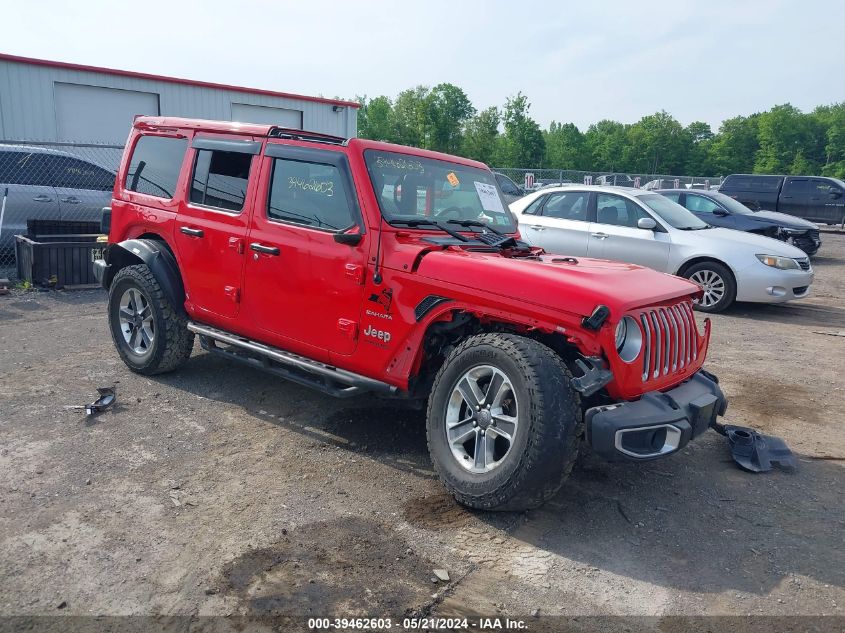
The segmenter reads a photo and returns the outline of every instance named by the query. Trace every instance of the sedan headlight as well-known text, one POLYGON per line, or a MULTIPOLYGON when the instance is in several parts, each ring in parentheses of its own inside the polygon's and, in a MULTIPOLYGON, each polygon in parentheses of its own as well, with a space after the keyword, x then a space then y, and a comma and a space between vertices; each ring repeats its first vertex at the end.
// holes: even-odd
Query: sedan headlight
POLYGON ((623 361, 630 363, 634 361, 638 356, 642 347, 642 332, 635 319, 629 316, 625 316, 617 325, 615 333, 615 342, 617 352, 623 361))
POLYGON ((758 254, 757 257, 759 261, 768 266, 783 270, 801 270, 800 266, 796 260, 792 258, 772 255, 766 255, 758 254))

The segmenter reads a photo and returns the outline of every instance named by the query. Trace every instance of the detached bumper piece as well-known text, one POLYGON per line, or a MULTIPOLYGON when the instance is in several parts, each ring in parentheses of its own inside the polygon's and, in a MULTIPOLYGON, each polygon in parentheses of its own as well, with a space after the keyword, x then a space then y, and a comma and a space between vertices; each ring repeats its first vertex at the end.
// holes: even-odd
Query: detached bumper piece
POLYGON ((795 470, 797 466, 796 458, 783 440, 778 437, 763 435, 750 428, 730 425, 719 426, 715 429, 725 434, 728 440, 733 458, 740 467, 747 471, 756 473, 769 471, 776 465, 785 470, 795 470))
POLYGON ((673 454, 682 448, 692 439, 706 431, 726 411, 727 401, 715 378, 702 370, 680 385, 666 392, 651 392, 644 394, 640 400, 593 407, 585 412, 586 438, 593 450, 609 461, 642 461, 660 458, 673 454))

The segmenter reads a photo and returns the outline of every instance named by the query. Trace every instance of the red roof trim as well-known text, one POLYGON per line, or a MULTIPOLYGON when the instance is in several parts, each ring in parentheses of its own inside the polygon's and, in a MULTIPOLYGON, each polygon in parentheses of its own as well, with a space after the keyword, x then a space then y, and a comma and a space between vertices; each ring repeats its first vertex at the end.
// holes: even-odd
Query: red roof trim
POLYGON ((39 59, 0 53, 0 61, 6 61, 81 71, 102 73, 133 78, 166 82, 199 87, 219 89, 286 98, 354 108, 359 108, 360 104, 356 102, 309 96, 283 92, 201 81, 130 71, 48 60, 39 59))

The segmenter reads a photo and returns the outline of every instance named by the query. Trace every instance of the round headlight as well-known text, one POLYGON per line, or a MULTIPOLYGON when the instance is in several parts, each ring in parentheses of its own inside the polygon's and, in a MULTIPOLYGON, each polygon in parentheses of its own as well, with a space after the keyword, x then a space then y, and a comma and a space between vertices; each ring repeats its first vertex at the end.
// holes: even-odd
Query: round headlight
POLYGON ((615 342, 617 351, 622 360, 629 363, 634 361, 638 356, 642 347, 642 332, 635 319, 629 316, 625 316, 617 326, 615 334, 615 342))

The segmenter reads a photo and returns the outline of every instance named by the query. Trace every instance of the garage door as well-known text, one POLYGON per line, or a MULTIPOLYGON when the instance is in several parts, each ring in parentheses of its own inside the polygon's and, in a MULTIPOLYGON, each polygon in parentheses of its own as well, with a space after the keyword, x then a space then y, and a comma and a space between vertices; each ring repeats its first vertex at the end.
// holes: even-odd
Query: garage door
POLYGON ((246 104, 232 103, 232 121, 252 123, 268 124, 297 129, 302 129, 302 111, 298 110, 274 107, 260 106, 246 104))
POLYGON ((116 89, 57 82, 55 86, 55 100, 57 128, 59 139, 65 141, 99 142, 123 144, 128 136, 133 118, 136 114, 159 115, 159 95, 155 93, 116 89))

